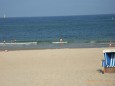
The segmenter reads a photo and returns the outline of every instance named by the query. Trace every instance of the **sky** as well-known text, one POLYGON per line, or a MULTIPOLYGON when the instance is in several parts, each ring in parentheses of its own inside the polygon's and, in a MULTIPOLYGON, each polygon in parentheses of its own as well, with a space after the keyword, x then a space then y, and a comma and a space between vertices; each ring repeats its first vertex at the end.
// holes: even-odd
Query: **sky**
POLYGON ((78 15, 87 15, 104 14, 115 14, 115 0, 0 0, 0 17, 3 17, 5 13, 6 17, 30 17, 47 16, 61 16, 78 15))

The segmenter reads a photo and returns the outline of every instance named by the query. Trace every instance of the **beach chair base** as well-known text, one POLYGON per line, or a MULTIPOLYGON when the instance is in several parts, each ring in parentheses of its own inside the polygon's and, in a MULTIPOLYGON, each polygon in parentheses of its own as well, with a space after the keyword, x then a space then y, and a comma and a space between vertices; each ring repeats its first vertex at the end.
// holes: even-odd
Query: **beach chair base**
POLYGON ((102 70, 102 74, 107 73, 115 73, 115 67, 104 67, 102 70))

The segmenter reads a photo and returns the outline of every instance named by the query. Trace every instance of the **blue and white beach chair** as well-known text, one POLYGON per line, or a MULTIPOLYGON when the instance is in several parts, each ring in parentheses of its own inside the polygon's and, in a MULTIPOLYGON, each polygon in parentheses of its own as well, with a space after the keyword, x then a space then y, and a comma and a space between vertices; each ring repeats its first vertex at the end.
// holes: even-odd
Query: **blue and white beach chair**
POLYGON ((115 49, 111 50, 103 50, 104 58, 104 60, 102 60, 102 67, 115 67, 115 49))

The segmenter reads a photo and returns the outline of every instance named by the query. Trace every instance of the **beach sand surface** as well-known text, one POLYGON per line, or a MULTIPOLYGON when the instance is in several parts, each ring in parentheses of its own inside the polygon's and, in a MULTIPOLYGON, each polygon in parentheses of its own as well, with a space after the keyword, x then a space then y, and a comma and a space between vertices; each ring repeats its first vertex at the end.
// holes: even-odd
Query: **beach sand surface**
POLYGON ((115 86, 115 73, 106 73, 104 74, 100 73, 101 68, 101 61, 103 58, 103 53, 102 51, 107 48, 82 48, 80 49, 54 49, 34 50, 24 50, 10 51, 6 52, 0 51, 0 86, 115 86))

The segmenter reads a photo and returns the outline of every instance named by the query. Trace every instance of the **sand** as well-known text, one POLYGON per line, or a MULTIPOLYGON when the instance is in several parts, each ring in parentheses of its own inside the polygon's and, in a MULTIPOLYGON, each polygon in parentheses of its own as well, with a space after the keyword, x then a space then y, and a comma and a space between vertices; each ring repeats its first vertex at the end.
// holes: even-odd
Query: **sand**
POLYGON ((0 51, 0 86, 115 86, 115 73, 106 73, 104 74, 100 73, 101 65, 101 60, 103 59, 103 55, 102 50, 106 49, 104 48, 83 48, 79 49, 56 49, 36 50, 24 50, 12 51, 6 52, 0 51))

